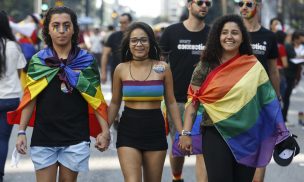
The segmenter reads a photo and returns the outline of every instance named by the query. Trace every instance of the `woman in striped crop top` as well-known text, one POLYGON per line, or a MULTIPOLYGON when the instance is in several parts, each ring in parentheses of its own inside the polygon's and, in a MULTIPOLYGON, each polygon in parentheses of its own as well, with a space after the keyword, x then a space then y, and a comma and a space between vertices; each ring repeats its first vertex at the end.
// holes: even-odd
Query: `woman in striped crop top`
POLYGON ((117 130, 117 141, 116 145, 121 168, 122 169, 125 181, 141 181, 142 177, 146 181, 156 182, 161 181, 164 162, 168 146, 166 138, 165 125, 164 118, 160 109, 162 100, 165 100, 168 110, 172 113, 177 130, 181 133, 182 125, 180 115, 173 92, 173 86, 172 75, 169 67, 166 62, 159 61, 159 57, 160 50, 156 42, 153 31, 150 26, 142 22, 138 22, 131 24, 124 35, 121 48, 122 56, 122 63, 116 67, 113 78, 113 94, 109 109, 109 122, 113 123, 122 101, 126 103, 117 130))

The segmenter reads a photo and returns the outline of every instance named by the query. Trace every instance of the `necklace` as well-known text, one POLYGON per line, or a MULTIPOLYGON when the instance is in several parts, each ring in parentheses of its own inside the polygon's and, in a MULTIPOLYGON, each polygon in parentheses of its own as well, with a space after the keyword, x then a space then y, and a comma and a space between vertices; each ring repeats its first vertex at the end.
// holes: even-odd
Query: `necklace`
POLYGON ((149 77, 152 71, 153 61, 151 64, 150 71, 146 78, 143 80, 136 80, 133 76, 131 70, 131 62, 130 60, 129 69, 130 75, 133 80, 136 81, 146 81, 149 77))

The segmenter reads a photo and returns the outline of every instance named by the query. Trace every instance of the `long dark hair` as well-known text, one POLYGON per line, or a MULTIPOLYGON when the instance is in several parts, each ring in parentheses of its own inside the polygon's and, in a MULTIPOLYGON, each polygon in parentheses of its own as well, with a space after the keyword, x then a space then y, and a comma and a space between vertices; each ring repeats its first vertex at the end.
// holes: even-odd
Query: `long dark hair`
POLYGON ((1 10, 0 13, 0 79, 2 76, 6 71, 6 45, 7 39, 13 41, 15 41, 15 38, 10 27, 8 18, 6 12, 1 10))
POLYGON ((239 53, 242 55, 246 54, 248 55, 252 55, 252 48, 251 48, 249 35, 241 17, 237 15, 226 15, 217 19, 214 23, 209 33, 206 45, 206 48, 203 53, 201 59, 201 61, 206 62, 212 67, 210 68, 214 68, 221 64, 221 58, 223 53, 223 49, 220 42, 220 37, 222 30, 224 26, 227 22, 233 22, 237 24, 242 34, 243 40, 239 48, 239 53))
POLYGON ((45 42, 49 47, 53 47, 52 40, 49 34, 49 25, 53 14, 62 14, 64 13, 69 14, 73 25, 74 33, 72 36, 72 47, 76 46, 78 45, 78 41, 79 27, 77 21, 77 16, 74 11, 67 7, 61 6, 63 7, 54 7, 49 9, 45 16, 45 20, 44 20, 42 32, 43 38, 45 42))
POLYGON ((143 22, 135 22, 130 25, 125 32, 124 35, 121 46, 122 62, 126 62, 132 60, 133 58, 133 56, 129 49, 129 44, 130 36, 133 31, 134 30, 138 28, 141 29, 148 35, 150 47, 149 53, 148 55, 150 59, 159 60, 160 58, 160 49, 156 41, 154 33, 151 27, 147 24, 143 22))

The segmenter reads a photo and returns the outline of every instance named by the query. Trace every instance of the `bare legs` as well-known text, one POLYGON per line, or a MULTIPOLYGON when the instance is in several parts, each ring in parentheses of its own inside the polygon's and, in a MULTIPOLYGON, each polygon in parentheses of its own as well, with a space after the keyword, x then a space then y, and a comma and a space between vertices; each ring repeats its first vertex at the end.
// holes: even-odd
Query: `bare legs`
POLYGON ((163 168, 164 163, 166 154, 166 150, 162 151, 141 151, 134 148, 126 147, 119 147, 118 150, 118 155, 125 182, 141 182, 142 180, 142 175, 145 182, 160 182, 161 180, 163 168), (143 173, 142 171, 143 168, 143 173))
POLYGON ((197 182, 208 182, 207 173, 205 165, 205 161, 204 160, 203 155, 196 155, 196 178, 197 182))
POLYGON ((46 168, 39 170, 36 171, 36 178, 37 182, 56 182, 57 174, 57 170, 59 166, 59 182, 76 182, 77 180, 77 178, 78 172, 75 172, 69 169, 58 163, 56 163, 46 168))

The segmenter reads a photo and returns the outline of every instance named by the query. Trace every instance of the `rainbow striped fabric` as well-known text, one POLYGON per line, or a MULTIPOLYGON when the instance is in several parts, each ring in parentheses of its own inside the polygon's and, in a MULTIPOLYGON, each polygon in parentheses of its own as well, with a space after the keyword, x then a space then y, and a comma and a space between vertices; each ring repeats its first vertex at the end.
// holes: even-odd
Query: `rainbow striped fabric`
MULTIPOLYGON (((95 137, 102 131, 99 124, 94 113, 94 109, 105 120, 107 121, 107 105, 105 101, 101 90, 99 76, 98 68, 95 60, 92 55, 88 54, 85 50, 80 50, 75 59, 70 63, 64 67, 64 71, 67 76, 68 81, 73 88, 77 89, 88 103, 89 112, 90 130, 90 135, 95 137)), ((40 51, 32 57, 28 68, 28 72, 26 76, 26 88, 25 86, 23 97, 19 106, 16 110, 8 113, 8 124, 19 124, 22 110, 32 99, 36 98, 38 94, 42 91, 55 76, 59 72, 60 68, 56 67, 51 67, 47 66, 44 60, 49 57, 53 57, 53 53, 51 49, 47 48, 40 51)), ((34 111, 30 120, 29 126, 33 126, 35 119, 35 113, 34 111)))
POLYGON ((139 81, 131 80, 127 80, 122 82, 123 86, 122 92, 123 96, 122 100, 127 101, 161 101, 163 100, 164 90, 164 85, 163 80, 155 80, 139 81))
POLYGON ((215 69, 209 74, 199 90, 195 94, 190 86, 188 92, 190 102, 194 102, 198 101, 203 104, 204 108, 212 120, 214 125, 228 145, 232 152, 237 162, 247 166, 258 167, 262 167, 267 165, 271 159, 273 151, 275 145, 289 136, 289 132, 286 127, 282 117, 281 108, 275 92, 265 70, 258 60, 253 56, 244 55, 238 56, 224 63, 215 69))

